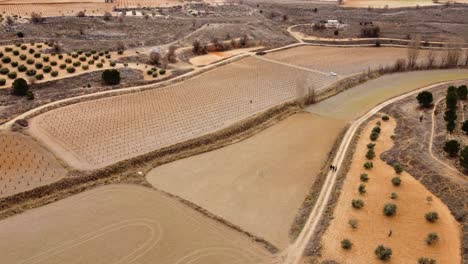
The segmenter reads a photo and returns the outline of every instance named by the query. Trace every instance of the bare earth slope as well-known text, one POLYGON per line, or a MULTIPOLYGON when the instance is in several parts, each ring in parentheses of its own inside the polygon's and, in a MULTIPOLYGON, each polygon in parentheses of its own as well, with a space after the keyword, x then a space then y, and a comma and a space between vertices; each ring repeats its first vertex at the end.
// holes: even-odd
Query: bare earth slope
POLYGON ((391 180, 396 174, 392 168, 379 158, 382 152, 391 148, 393 143, 390 138, 396 125, 395 121, 382 122, 382 132, 375 145, 376 158, 373 159, 374 168, 370 170, 364 170, 363 165, 367 160, 365 156, 367 149, 366 145, 370 142, 369 135, 376 121, 370 122, 362 132, 355 151, 351 167, 346 177, 341 194, 334 212, 334 218, 322 239, 323 243, 322 259, 332 259, 342 263, 383 263, 374 255, 374 249, 381 244, 389 247, 394 251, 390 263, 416 263, 420 257, 429 257, 437 260, 437 263, 460 263, 460 226, 456 221, 445 204, 431 194, 425 187, 405 171, 401 175, 402 184, 397 187, 392 185, 391 180), (383 215, 383 206, 387 203, 395 203, 397 207, 396 215, 389 217, 383 215), (359 194, 358 189, 359 184, 363 183, 360 179, 361 172, 369 174, 369 180, 365 183, 367 192, 363 195, 359 194), (435 223, 429 223, 424 218, 424 214, 430 211, 437 211, 440 219, 435 223), (425 241, 427 234, 435 231, 439 236, 439 240, 435 245, 429 246, 425 241), (362 199, 365 203, 364 207, 359 210, 351 208, 351 199, 362 199), (340 241, 346 238, 355 244, 352 249, 347 251, 341 248, 340 241), (359 222, 357 229, 352 229, 348 223, 349 219, 355 219, 359 222), (397 199, 391 200, 390 195, 393 191, 398 195, 397 199), (426 200, 427 196, 433 197, 431 203, 426 200))
POLYGON ((270 256, 265 249, 244 236, 168 197, 150 189, 128 185, 116 185, 97 188, 5 220, 0 222, 0 250, 2 254, 2 263, 117 263, 208 264, 227 263, 231 264, 246 263, 256 264, 271 261, 270 256))
POLYGON ((309 190, 319 174, 325 160, 344 124, 343 122, 310 114, 302 113, 290 117, 250 138, 224 148, 170 163, 156 168, 149 173, 147 177, 148 181, 156 187, 191 201, 215 214, 272 243, 279 248, 283 248, 289 244, 288 232, 296 214, 309 190))

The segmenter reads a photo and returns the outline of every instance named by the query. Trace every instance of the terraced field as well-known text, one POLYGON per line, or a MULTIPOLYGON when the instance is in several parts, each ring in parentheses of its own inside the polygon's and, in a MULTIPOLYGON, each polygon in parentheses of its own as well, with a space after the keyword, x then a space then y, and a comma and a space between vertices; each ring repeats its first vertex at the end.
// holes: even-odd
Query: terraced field
POLYGON ((0 133, 0 198, 8 196, 25 191, 33 189, 40 186, 49 184, 58 180, 66 176, 66 170, 59 164, 55 158, 42 148, 35 142, 29 138, 20 134, 14 133, 0 133))
MULTIPOLYGON (((294 48, 267 54, 267 58, 290 64, 324 72, 326 74, 333 72, 341 76, 345 76, 360 73, 369 69, 377 69, 381 66, 390 66, 394 64, 397 59, 406 59, 407 55, 407 48, 377 47, 332 47, 310 46, 302 46, 294 48)), ((423 50, 420 53, 419 60, 422 61, 426 58, 427 51, 423 50)), ((436 52, 437 56, 441 55, 436 52)))
POLYGON ((252 264, 271 263, 271 255, 264 247, 246 236, 221 224, 158 192, 147 188, 128 185, 117 185, 97 188, 74 196, 4 220, 0 221, 0 248, 3 263, 46 263, 50 264, 69 263, 101 263, 149 263, 172 264, 216 264, 220 263, 233 264, 252 264))
POLYGON ((322 86, 334 78, 253 58, 247 58, 205 73, 180 83, 163 88, 75 104, 48 112, 33 118, 31 124, 31 133, 47 144, 57 155, 62 157, 73 167, 85 169, 101 167, 211 132, 215 131, 279 104, 290 101, 307 94, 309 89, 322 86))

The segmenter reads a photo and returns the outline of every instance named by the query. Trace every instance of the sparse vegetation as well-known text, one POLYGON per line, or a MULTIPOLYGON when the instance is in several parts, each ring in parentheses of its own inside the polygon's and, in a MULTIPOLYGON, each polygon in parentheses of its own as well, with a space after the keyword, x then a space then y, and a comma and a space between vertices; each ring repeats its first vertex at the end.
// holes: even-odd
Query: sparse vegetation
POLYGON ((351 241, 348 239, 344 239, 339 243, 341 243, 341 247, 346 250, 347 250, 351 249, 353 245, 351 241))
POLYGON ((368 170, 373 168, 373 163, 371 162, 365 162, 363 166, 364 166, 364 168, 368 170))
POLYGON ((429 212, 425 214, 425 219, 429 222, 433 223, 437 222, 437 221, 439 218, 438 214, 439 213, 431 211, 433 212, 429 212))
POLYGON ((399 177, 393 177, 391 181, 394 186, 400 186, 401 184, 401 178, 399 177))
POLYGON ((403 172, 403 166, 401 164, 397 163, 393 165, 393 166, 395 173, 400 174, 403 172))
POLYGON ((350 219, 348 222, 348 223, 352 229, 357 229, 358 227, 358 220, 354 219, 350 219))
POLYGON ((363 172, 360 176, 360 180, 363 182, 367 182, 369 179, 368 174, 364 173, 363 172))
POLYGON ((426 238, 426 242, 428 245, 432 245, 436 243, 439 239, 439 237, 437 233, 429 233, 426 238))
POLYGON ((390 203, 387 204, 386 203, 383 209, 383 212, 385 216, 393 216, 396 212, 397 208, 396 204, 390 203))
POLYGON ((360 199, 353 199, 352 202, 352 207, 356 209, 361 209, 364 205, 364 201, 360 199))
POLYGON ((443 148, 443 149, 449 156, 453 157, 457 156, 457 155, 460 150, 460 143, 456 140, 449 140, 448 142, 447 140, 443 148))
POLYGON ((430 258, 422 257, 418 259, 418 264, 435 264, 437 263, 436 260, 430 258))
POLYGON ((391 248, 386 247, 383 245, 379 245, 375 250, 374 252, 377 257, 381 260, 382 260, 386 261, 390 259, 392 255, 392 251, 391 248))

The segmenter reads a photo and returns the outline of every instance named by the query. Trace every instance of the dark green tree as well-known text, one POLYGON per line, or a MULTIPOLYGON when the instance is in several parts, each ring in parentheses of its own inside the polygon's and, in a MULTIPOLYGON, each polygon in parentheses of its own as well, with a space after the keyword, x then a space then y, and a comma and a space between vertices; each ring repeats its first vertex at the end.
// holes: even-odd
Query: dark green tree
POLYGON ((390 259, 392 255, 392 250, 390 248, 386 247, 383 245, 379 245, 374 251, 376 255, 380 260, 384 260, 385 261, 390 259))
POLYGON ((468 95, 468 89, 466 85, 461 85, 463 86, 459 86, 457 90, 457 94, 459 99, 462 100, 466 100, 468 95))
POLYGON ((109 70, 105 70, 102 74, 102 79, 105 84, 110 85, 115 85, 120 83, 120 73, 118 70, 114 69, 107 69, 109 70))
POLYGON ((457 107, 458 97, 456 93, 457 92, 448 92, 446 96, 446 105, 448 109, 455 109, 457 107))
POLYGON ((428 107, 432 106, 433 100, 433 96, 431 92, 427 91, 421 91, 417 96, 417 100, 420 106, 423 107, 428 107))
POLYGON ((457 155, 460 149, 460 144, 458 141, 454 140, 449 140, 448 142, 447 140, 443 148, 443 149, 449 156, 454 157, 457 155))
POLYGON ((468 135, 468 120, 464 121, 464 122, 462 126, 462 129, 465 133, 466 134, 468 135))
POLYGON ((456 123, 453 121, 449 121, 451 122, 447 122, 446 127, 447 131, 451 133, 452 132, 454 131, 456 127, 456 123))
POLYGON ((457 120, 457 115, 455 110, 451 109, 447 110, 444 114, 444 120, 447 122, 452 122, 457 120))
POLYGON ((18 78, 13 82, 12 89, 12 95, 23 96, 27 95, 29 88, 29 87, 26 81, 22 78, 18 78))
POLYGON ((460 165, 464 168, 468 170, 468 146, 467 146, 463 148, 460 154, 460 165))

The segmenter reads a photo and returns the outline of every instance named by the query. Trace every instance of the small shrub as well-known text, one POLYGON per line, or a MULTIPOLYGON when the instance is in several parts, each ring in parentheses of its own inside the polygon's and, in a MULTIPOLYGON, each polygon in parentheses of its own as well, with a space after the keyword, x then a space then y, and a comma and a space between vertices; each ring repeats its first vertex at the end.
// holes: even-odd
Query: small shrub
POLYGON ((38 74, 34 77, 38 80, 42 80, 44 77, 44 75, 42 74, 38 74))
POLYGON ((13 49, 10 47, 5 47, 5 52, 11 52, 13 49))
POLYGON ((361 194, 365 194, 366 192, 366 188, 365 184, 363 184, 361 183, 358 188, 359 193, 361 194))
POLYGON ((43 61, 45 62, 49 62, 49 56, 46 56, 42 57, 43 61))
POLYGON ((12 51, 13 55, 18 56, 19 55, 19 51, 17 50, 13 50, 13 53, 12 51))
POLYGON ((117 53, 119 55, 121 55, 125 52, 123 50, 119 50, 117 53))
POLYGON ((367 148, 370 149, 374 149, 376 144, 374 143, 369 143, 368 145, 367 143, 367 148))
POLYGON ((27 51, 31 54, 34 54, 35 50, 31 48, 27 51))
POLYGON ((110 85, 115 85, 120 83, 120 73, 118 70, 114 69, 109 69, 111 70, 105 70, 102 74, 102 79, 105 84, 110 85))
POLYGON ((111 55, 109 54, 105 56, 105 58, 110 59, 111 57, 111 55))
POLYGON ((28 76, 32 76, 36 75, 36 70, 32 69, 30 69, 26 71, 26 75, 28 76))
POLYGON ((25 96, 27 93, 29 89, 29 87, 27 83, 23 78, 19 78, 14 81, 12 87, 12 95, 21 96, 25 96))
POLYGON ((148 70, 146 71, 147 75, 152 75, 153 73, 153 71, 152 70, 148 70))
POLYGON ((7 56, 3 57, 1 61, 4 63, 10 63, 11 62, 11 58, 7 56))
POLYGON ((18 71, 21 72, 25 72, 27 69, 28 68, 24 65, 19 65, 18 67, 18 71))
POLYGON ((79 58, 80 61, 85 62, 87 58, 83 56, 79 58))
POLYGON ((26 63, 31 65, 35 63, 35 60, 33 59, 28 59, 26 62, 26 63))
POLYGON ((88 65, 93 65, 94 64, 94 60, 90 60, 89 62, 88 60, 88 65))
POLYGON ((364 173, 363 172, 360 176, 360 180, 363 182, 367 182, 369 179, 368 174, 364 173))
POLYGON ((351 241, 348 239, 343 239, 341 242, 341 247, 346 250, 347 250, 351 249, 353 245, 351 241))
POLYGON ((7 74, 8 78, 12 79, 16 79, 17 77, 17 73, 15 72, 11 72, 7 74))
POLYGON ((59 71, 52 71, 51 74, 52 77, 57 77, 59 73, 57 72, 59 71))
POLYGON ((102 68, 103 66, 103 64, 102 63, 98 63, 95 65, 99 68, 102 68))
POLYGON ((1 59, 4 55, 3 52, 0 52, 0 57, 1 59))
POLYGON ((18 62, 14 61, 12 63, 11 61, 11 66, 15 68, 16 67, 18 66, 18 62))
POLYGON ((65 58, 65 63, 69 64, 72 63, 72 59, 68 58, 66 60, 65 58))
POLYGON ((36 58, 40 58, 41 56, 41 54, 39 53, 35 53, 34 56, 36 58))
POLYGON ((418 264, 436 264, 436 260, 429 258, 422 257, 418 259, 418 264))
POLYGON ((436 243, 437 242, 439 238, 437 233, 429 233, 426 238, 426 242, 428 245, 432 245, 436 243))
POLYGON ((94 55, 93 58, 93 60, 98 60, 99 59, 99 55, 94 55))
POLYGON ((62 64, 58 67, 61 69, 65 69, 67 67, 66 64, 62 64))
POLYGON ((379 135, 380 134, 376 132, 372 132, 370 135, 370 140, 375 141, 378 139, 379 135))
POLYGON ((375 158, 375 153, 373 149, 369 149, 366 154, 366 158, 369 160, 371 160, 375 158))
POLYGON ((352 229, 357 229, 358 225, 358 220, 354 219, 350 219, 348 222, 348 223, 352 229))
POLYGON ((70 66, 71 67, 67 67, 67 72, 69 73, 73 73, 77 70, 75 68, 70 66))
POLYGON ((26 94, 27 101, 28 100, 34 100, 35 98, 34 93, 32 91, 28 91, 26 94))
POLYGON ((77 61, 73 63, 74 68, 75 67, 78 67, 82 64, 78 61, 77 61))
POLYGON ((401 178, 399 177, 393 177, 391 181, 394 186, 400 186, 401 182, 401 178))
POLYGON ((448 140, 450 141, 446 141, 444 146, 443 149, 449 156, 454 157, 457 155, 460 150, 460 143, 456 140, 448 140))
POLYGON ((52 66, 57 66, 57 62, 55 61, 51 61, 50 64, 52 66))
POLYGON ((158 75, 155 71, 152 75, 153 79, 154 78, 158 77, 158 75))
POLYGON ((115 67, 116 65, 117 64, 113 61, 112 61, 109 63, 111 67, 115 67))
POLYGON ((389 216, 393 216, 396 212, 397 208, 396 204, 390 203, 389 203, 384 206, 383 211, 384 215, 389 216))
POLYGON ((51 72, 52 68, 51 66, 46 66, 43 68, 43 72, 46 73, 47 73, 51 72))
POLYGON ((360 199, 353 199, 352 202, 352 207, 356 209, 361 209, 364 205, 364 201, 363 201, 360 199))
POLYGON ((21 45, 21 47, 19 47, 23 50, 26 50, 27 48, 27 46, 25 45, 21 45))
POLYGON ((42 69, 43 68, 43 64, 39 62, 35 64, 35 68, 38 69, 42 69))
POLYGON ((16 34, 18 38, 23 38, 24 36, 25 35, 21 32, 17 32, 16 34))
POLYGON ((393 192, 392 194, 391 192, 390 198, 394 200, 398 198, 398 197, 397 193, 393 192))
POLYGON ((84 70, 88 70, 89 68, 89 66, 87 65, 83 65, 82 68, 84 70))
POLYGON ((434 223, 439 219, 438 214, 437 212, 429 212, 425 214, 425 219, 429 222, 434 223))
POLYGON ((401 174, 403 172, 403 168, 401 164, 398 163, 393 166, 394 170, 397 174, 401 174))
POLYGON ((165 75, 166 71, 165 69, 161 69, 159 72, 159 74, 164 75, 165 75))
POLYGON ((9 73, 9 69, 7 68, 1 68, 0 70, 0 74, 5 75, 9 73))
POLYGON ((371 162, 365 162, 363 166, 364 168, 368 170, 373 168, 373 163, 371 162))
POLYGON ((0 78, 0 86, 2 86, 6 84, 6 80, 4 78, 0 78))
POLYGON ((27 58, 27 56, 23 54, 22 54, 18 57, 22 60, 26 60, 27 58))
POLYGON ((79 54, 75 54, 77 53, 71 55, 73 59, 74 58, 78 58, 79 54))
POLYGON ((383 245, 379 245, 375 250, 374 252, 377 257, 381 260, 383 260, 385 261, 390 259, 392 255, 392 251, 390 248, 386 247, 383 245))
POLYGON ((58 57, 60 60, 63 59, 63 55, 61 54, 59 54, 58 57))

